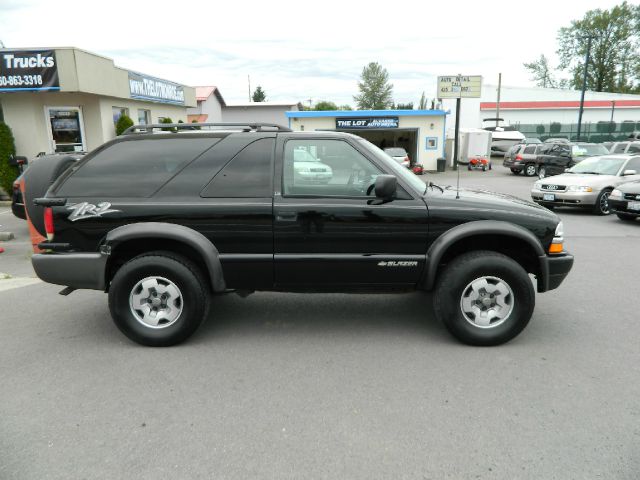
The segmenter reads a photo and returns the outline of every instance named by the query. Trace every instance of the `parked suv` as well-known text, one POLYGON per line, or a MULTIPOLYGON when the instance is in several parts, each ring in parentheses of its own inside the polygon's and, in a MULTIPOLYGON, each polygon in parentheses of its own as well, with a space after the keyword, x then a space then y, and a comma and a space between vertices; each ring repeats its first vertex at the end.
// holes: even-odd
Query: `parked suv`
POLYGON ((551 142, 543 144, 536 158, 536 162, 538 166, 538 175, 541 179, 549 176, 561 174, 567 169, 578 163, 587 157, 606 155, 610 152, 601 144, 578 142, 580 143, 564 142, 551 142))
POLYGON ((517 175, 524 171, 524 176, 535 176, 538 172, 536 161, 537 155, 543 146, 545 144, 539 143, 529 143, 527 144, 518 144, 513 146, 505 155, 503 165, 511 170, 511 172, 517 175))
POLYGON ((572 267, 573 257, 564 250, 562 224, 555 214, 533 203, 503 195, 426 184, 369 142, 354 135, 338 132, 298 132, 272 125, 225 126, 199 123, 200 131, 180 124, 131 127, 126 134, 99 147, 62 175, 46 192, 28 188, 40 178, 37 164, 25 174, 27 213, 33 228, 46 237, 31 260, 38 276, 46 282, 65 286, 64 295, 76 289, 94 289, 108 292, 110 312, 116 325, 129 338, 144 345, 167 346, 186 340, 215 306, 217 296, 234 291, 244 296, 254 291, 335 292, 381 292, 434 291, 434 311, 453 335, 471 345, 495 345, 508 341, 524 329, 532 315, 536 298, 529 274, 535 275, 538 293, 558 287, 572 267), (298 152, 305 151, 332 170, 330 182, 309 182, 295 174, 298 152), (162 128, 176 128, 178 133, 152 134, 162 128))

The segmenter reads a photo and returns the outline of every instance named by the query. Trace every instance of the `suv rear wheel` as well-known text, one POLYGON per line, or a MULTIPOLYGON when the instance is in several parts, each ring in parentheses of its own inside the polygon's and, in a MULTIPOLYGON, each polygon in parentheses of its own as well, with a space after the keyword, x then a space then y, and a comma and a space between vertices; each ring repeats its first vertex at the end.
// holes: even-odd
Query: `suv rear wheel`
POLYGON ((140 344, 150 346, 170 346, 182 342, 192 335, 205 318, 208 311, 209 297, 206 280, 197 267, 186 258, 167 252, 155 252, 136 257, 125 264, 116 272, 109 289, 109 306, 114 323, 130 339, 140 344))
POLYGON ((531 281, 526 271, 514 260, 500 253, 489 251, 476 251, 461 255, 452 260, 438 280, 434 298, 434 308, 436 316, 455 337, 466 344, 484 346, 498 345, 507 342, 519 334, 527 325, 532 315, 535 304, 535 295, 531 281))
POLYGON ((524 172, 525 176, 529 177, 534 176, 535 176, 537 172, 535 163, 530 163, 525 165, 524 172))

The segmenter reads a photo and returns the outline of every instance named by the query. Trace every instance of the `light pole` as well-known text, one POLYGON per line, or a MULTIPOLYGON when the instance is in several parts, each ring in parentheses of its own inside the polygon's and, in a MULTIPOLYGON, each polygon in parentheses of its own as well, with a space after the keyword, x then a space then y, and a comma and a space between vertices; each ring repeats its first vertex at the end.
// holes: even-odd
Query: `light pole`
POLYGON ((587 50, 585 58, 584 71, 580 103, 579 112, 577 131, 577 140, 580 141, 582 118, 583 114, 584 102, 586 87, 588 67, 589 62, 590 58, 590 51, 592 43, 593 36, 587 36, 587 50))

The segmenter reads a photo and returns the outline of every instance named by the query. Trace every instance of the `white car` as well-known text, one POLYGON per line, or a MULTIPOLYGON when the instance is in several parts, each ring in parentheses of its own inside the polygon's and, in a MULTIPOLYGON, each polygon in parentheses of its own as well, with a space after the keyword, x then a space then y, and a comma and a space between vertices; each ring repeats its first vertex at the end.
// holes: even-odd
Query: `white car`
POLYGON ((606 215, 610 213, 610 209, 608 199, 613 189, 620 185, 628 182, 640 180, 640 156, 626 154, 624 155, 616 155, 596 156, 587 158, 570 168, 563 174, 545 178, 534 183, 531 193, 533 201, 548 208, 552 209, 557 206, 585 207, 591 209, 595 214, 606 215))
POLYGON ((391 147, 387 148, 384 148, 384 152, 391 157, 398 163, 403 166, 409 169, 410 167, 410 160, 408 154, 404 148, 400 147, 391 147))
POLYGON ((305 149, 293 149, 294 183, 299 184, 326 184, 330 182, 333 177, 333 172, 331 167, 323 163, 311 153, 305 149))

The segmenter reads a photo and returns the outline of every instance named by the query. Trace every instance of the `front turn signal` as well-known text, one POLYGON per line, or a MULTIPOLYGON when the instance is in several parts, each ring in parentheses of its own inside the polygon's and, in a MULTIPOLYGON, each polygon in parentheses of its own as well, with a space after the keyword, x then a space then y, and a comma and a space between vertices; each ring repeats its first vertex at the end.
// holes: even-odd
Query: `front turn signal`
POLYGON ((549 248, 548 252, 551 254, 560 253, 562 253, 563 249, 563 243, 552 243, 549 248))

